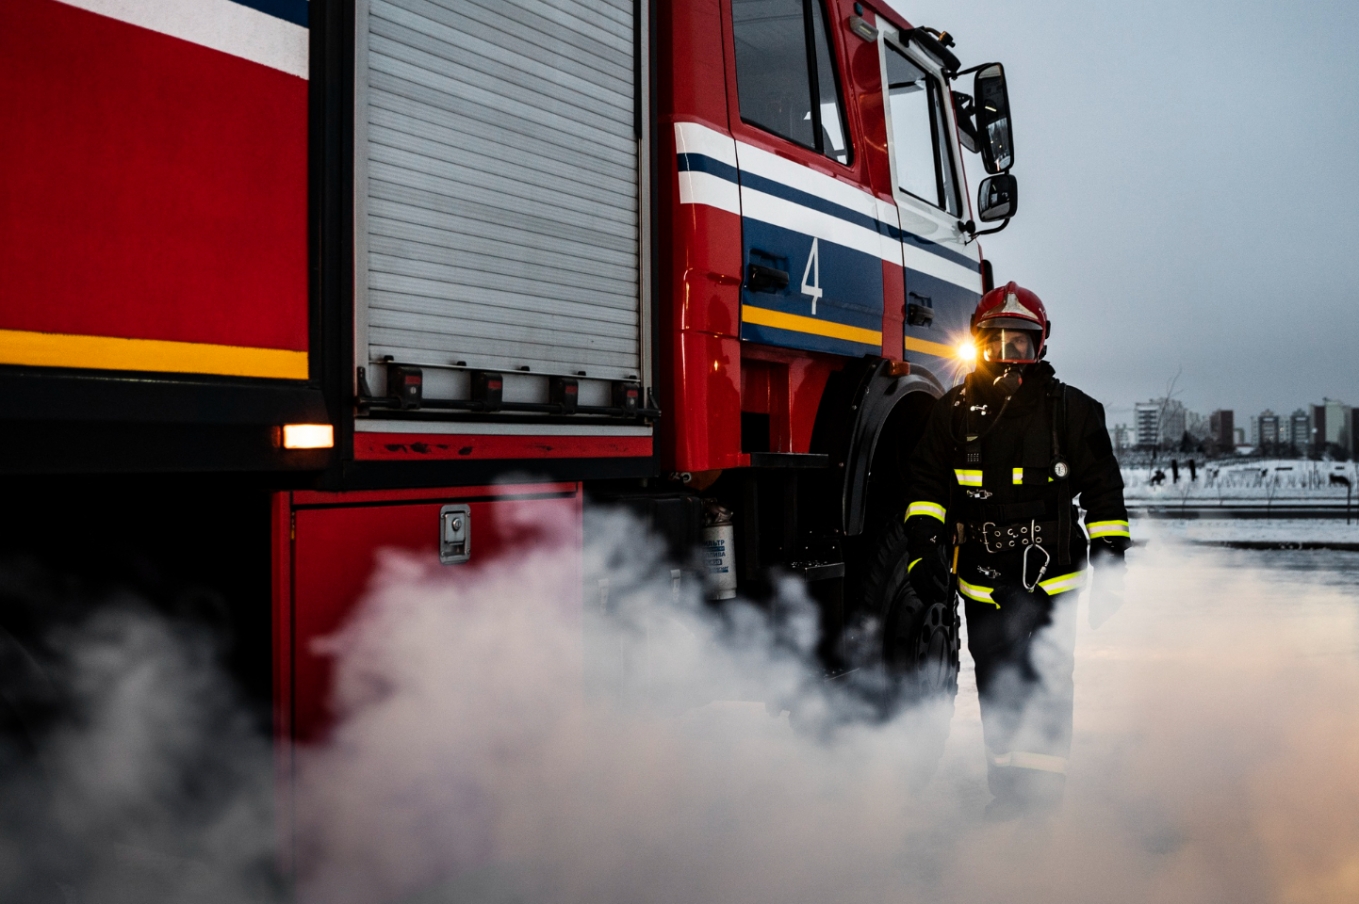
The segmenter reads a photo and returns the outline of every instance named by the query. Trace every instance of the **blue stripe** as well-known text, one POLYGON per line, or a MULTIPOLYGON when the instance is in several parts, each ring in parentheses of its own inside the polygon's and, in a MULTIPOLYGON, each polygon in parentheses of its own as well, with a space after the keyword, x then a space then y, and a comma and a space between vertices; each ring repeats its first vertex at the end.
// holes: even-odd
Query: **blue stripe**
POLYGON ((739 176, 737 168, 705 155, 698 154, 680 153, 678 157, 678 170, 683 171, 690 171, 703 172, 739 185, 739 176))
POLYGON ((845 340, 742 322, 740 334, 742 340, 751 341, 773 346, 822 352, 831 354, 856 356, 868 353, 879 354, 882 348, 877 345, 863 344, 845 340))
POLYGON ((231 0, 241 5, 305 28, 309 28, 309 5, 308 0, 231 0))
POLYGON ((980 269, 977 261, 931 241, 902 230, 891 224, 812 194, 748 172, 739 172, 736 168, 702 154, 678 154, 679 170, 703 172, 835 217, 902 242, 909 241, 912 245, 970 269, 980 269))

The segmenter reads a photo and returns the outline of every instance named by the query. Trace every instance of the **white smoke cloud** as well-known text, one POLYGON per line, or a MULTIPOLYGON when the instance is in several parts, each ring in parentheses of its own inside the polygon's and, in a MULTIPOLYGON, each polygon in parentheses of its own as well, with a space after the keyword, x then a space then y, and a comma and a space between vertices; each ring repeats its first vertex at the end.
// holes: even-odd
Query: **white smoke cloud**
MULTIPOLYGON (((810 665, 815 620, 798 584, 785 585, 777 621, 744 604, 712 611, 628 516, 591 513, 582 569, 569 510, 534 552, 467 570, 388 552, 355 619, 326 644, 336 663, 335 725, 325 741, 297 753, 297 896, 307 902, 876 902, 1203 901, 1335 902, 1359 899, 1359 593, 1342 581, 1303 568, 1338 560, 1206 552, 1160 543, 1134 551, 1125 609, 1097 633, 1082 625, 1077 644, 1076 731, 1065 806, 1051 819, 992 824, 980 816, 988 798, 975 688, 965 670, 957 704, 918 708, 881 722, 856 698, 822 682, 810 665)), ((85 718, 57 744, 61 819, 137 849, 178 851, 175 888, 141 881, 139 901, 262 901, 275 895, 257 868, 275 845, 260 740, 232 721, 232 707, 194 646, 154 623, 128 617, 115 628, 93 626, 73 643, 85 718), (183 767, 225 738, 255 765, 222 771, 207 807, 184 789, 183 767)), ((0 845, 0 865, 32 853, 8 835, 0 845)), ((107 870, 80 874, 96 892, 115 886, 107 870)))

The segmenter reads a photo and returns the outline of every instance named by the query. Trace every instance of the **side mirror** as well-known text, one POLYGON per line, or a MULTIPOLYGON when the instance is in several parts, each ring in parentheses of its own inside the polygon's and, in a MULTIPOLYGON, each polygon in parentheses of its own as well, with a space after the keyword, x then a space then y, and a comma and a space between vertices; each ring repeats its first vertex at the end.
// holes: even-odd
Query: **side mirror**
POLYGON ((986 178, 980 185, 978 195, 978 218, 983 222, 992 222, 1013 217, 1017 210, 1017 181, 1013 175, 1008 173, 1002 173, 986 178))
POLYGON ((999 62, 983 66, 975 75, 974 86, 975 125, 984 164, 987 172, 992 174, 1008 171, 1014 163, 1010 113, 1004 68, 999 62))

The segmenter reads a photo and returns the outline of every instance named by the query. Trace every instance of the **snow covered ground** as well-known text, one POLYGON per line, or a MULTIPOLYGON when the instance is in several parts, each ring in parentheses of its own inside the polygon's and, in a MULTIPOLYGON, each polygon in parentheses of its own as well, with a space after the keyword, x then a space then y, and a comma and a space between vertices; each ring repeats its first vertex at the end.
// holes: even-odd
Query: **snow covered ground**
POLYGON ((1175 483, 1168 459, 1158 467, 1127 467, 1123 469, 1126 499, 1132 509, 1156 509, 1165 515, 1177 508, 1199 511, 1217 509, 1225 511, 1240 510, 1328 510, 1343 517, 1348 489, 1342 480, 1347 480, 1356 492, 1349 497, 1359 513, 1359 470, 1353 462, 1310 461, 1297 459, 1205 462, 1197 468, 1197 479, 1192 479, 1185 458, 1179 470, 1179 480, 1175 483), (1158 469, 1165 475, 1162 481, 1153 482, 1158 469))
POLYGON ((1322 546, 1359 547, 1359 516, 1347 524, 1343 518, 1269 519, 1263 518, 1210 519, 1133 518, 1130 528, 1136 541, 1152 544, 1206 544, 1217 545, 1246 544, 1272 544, 1303 547, 1322 546))

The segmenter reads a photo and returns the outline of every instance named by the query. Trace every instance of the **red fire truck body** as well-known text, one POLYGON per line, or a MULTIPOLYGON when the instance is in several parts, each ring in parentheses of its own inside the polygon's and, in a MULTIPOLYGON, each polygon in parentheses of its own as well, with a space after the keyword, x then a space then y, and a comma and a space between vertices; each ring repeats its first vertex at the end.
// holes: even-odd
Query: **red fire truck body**
POLYGON ((758 599, 775 568, 803 573, 833 634, 854 609, 856 560, 901 503, 899 466, 931 401, 959 376, 952 356, 984 281, 958 139, 976 131, 949 88, 958 66, 940 33, 912 27, 888 0, 205 0, 12 0, 0 6, 0 107, 4 113, 0 329, 0 468, 12 493, 7 541, 63 569, 112 569, 129 554, 161 563, 157 587, 207 585, 227 601, 245 684, 272 701, 281 738, 316 739, 326 726, 327 666, 310 642, 337 629, 363 591, 379 548, 405 548, 465 570, 534 542, 495 527, 505 505, 568 505, 578 516, 588 498, 630 505, 647 517, 681 555, 699 541, 704 502, 730 510, 740 589, 758 599))

